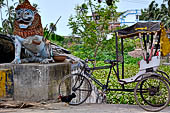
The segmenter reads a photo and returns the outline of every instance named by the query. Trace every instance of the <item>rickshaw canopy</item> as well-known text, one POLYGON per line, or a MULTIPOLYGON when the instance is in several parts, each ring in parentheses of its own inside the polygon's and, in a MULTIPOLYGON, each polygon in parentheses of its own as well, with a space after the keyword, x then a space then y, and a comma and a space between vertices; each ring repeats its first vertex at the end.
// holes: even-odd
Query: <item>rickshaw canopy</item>
POLYGON ((161 23, 159 22, 139 22, 129 27, 122 29, 121 29, 117 31, 116 31, 119 38, 128 38, 136 36, 139 36, 139 33, 148 33, 160 31, 161 27, 161 23))
POLYGON ((115 31, 118 37, 121 38, 129 38, 137 36, 138 38, 139 34, 153 34, 157 33, 157 36, 159 36, 158 39, 159 40, 158 43, 160 46, 161 55, 164 56, 165 56, 170 53, 170 40, 167 35, 166 30, 163 26, 161 22, 139 22, 135 24, 126 28, 115 31))

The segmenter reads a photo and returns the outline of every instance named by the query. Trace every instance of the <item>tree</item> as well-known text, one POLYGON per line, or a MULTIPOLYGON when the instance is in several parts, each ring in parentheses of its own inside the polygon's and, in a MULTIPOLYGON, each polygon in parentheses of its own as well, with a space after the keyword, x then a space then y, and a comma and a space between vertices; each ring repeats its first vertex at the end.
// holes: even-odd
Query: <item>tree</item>
POLYGON ((1 32, 4 34, 12 34, 13 30, 13 23, 15 16, 15 10, 14 7, 16 3, 17 5, 17 2, 15 2, 12 0, 13 5, 10 6, 9 4, 9 0, 1 0, 0 5, 1 20, 2 24, 2 28, 1 32), (5 13, 6 17, 5 20, 2 16, 3 14, 1 13, 5 13), (5 12, 2 12, 2 8, 6 9, 5 12))
MULTIPOLYGON (((1 0, 0 3, 0 15, 1 21, 2 23, 3 19, 2 14, 3 16, 2 12, 2 8, 5 6, 4 1, 5 0, 1 0)), ((2 32, 2 28, 1 27, 0 29, 1 29, 0 32, 1 33, 2 32)))
POLYGON ((142 9, 142 15, 140 16, 140 20, 159 20, 163 23, 166 28, 169 28, 170 26, 170 1, 168 0, 164 0, 164 1, 160 6, 159 8, 159 5, 154 1, 152 1, 148 8, 142 9))
POLYGON ((152 1, 148 8, 147 8, 143 10, 142 11, 142 16, 140 18, 144 20, 158 20, 157 16, 160 10, 158 7, 158 4, 154 1, 152 1))
MULTIPOLYGON (((164 2, 169 2, 167 3, 168 7, 168 11, 170 11, 170 0, 164 0, 164 2)), ((170 12, 168 12, 169 14, 170 16, 170 12)))
POLYGON ((86 2, 80 5, 75 8, 76 12, 76 15, 73 16, 73 15, 69 18, 69 22, 68 26, 72 29, 72 34, 80 37, 83 41, 84 52, 87 56, 88 57, 93 57, 95 60, 99 50, 103 49, 106 47, 106 43, 107 39, 106 40, 107 35, 112 31, 109 28, 109 22, 114 22, 116 21, 118 17, 118 13, 116 11, 117 6, 116 8, 115 2, 119 2, 116 0, 113 3, 113 5, 109 6, 103 4, 99 4, 90 0, 87 0, 86 2), (92 51, 91 52, 89 55, 88 51, 92 51), (92 54, 93 54, 93 56, 89 56, 92 54), (90 14, 92 15, 89 15, 90 14))
MULTIPOLYGON (((114 0, 105 0, 106 4, 109 6, 113 5, 114 0)), ((97 0, 99 4, 100 2, 101 4, 102 0, 97 0)), ((95 0, 95 1, 96 1, 96 0, 95 0)))
POLYGON ((2 9, 1 11, 2 7, 4 7, 5 6, 4 1, 5 0, 1 0, 0 3, 0 11, 1 21, 3 21, 2 13, 2 9))

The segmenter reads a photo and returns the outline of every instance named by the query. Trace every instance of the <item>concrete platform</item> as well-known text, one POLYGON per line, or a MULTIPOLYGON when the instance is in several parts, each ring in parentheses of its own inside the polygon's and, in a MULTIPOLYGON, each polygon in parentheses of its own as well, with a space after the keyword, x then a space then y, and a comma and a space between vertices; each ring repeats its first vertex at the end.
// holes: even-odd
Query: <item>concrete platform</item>
POLYGON ((13 73, 14 87, 14 94, 13 96, 14 100, 25 101, 33 101, 33 102, 49 100, 54 99, 56 99, 58 95, 58 89, 57 89, 59 81, 61 80, 63 76, 69 74, 71 71, 71 67, 69 63, 62 62, 64 63, 58 63, 42 64, 36 63, 18 64, 9 64, 11 63, 4 64, 0 64, 0 69, 3 68, 8 69, 12 69, 13 73))

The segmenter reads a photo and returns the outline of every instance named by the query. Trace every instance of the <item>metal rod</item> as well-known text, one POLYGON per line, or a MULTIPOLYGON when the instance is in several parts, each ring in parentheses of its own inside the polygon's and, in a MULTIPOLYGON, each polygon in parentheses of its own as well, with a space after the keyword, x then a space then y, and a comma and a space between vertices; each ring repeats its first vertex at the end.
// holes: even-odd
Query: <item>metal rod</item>
MULTIPOLYGON (((121 38, 121 48, 122 60, 121 64, 122 62, 122 79, 124 79, 124 47, 123 38, 121 38)), ((123 89, 125 89, 124 84, 121 85, 123 89)))
POLYGON ((140 32, 139 34, 140 42, 143 55, 144 58, 145 56, 144 49, 143 45, 142 36, 140 32))
POLYGON ((108 74, 107 78, 106 89, 108 86, 110 77, 113 65, 112 67, 111 65, 109 72, 109 76, 108 74))
POLYGON ((123 91, 130 92, 134 92, 134 89, 107 89, 107 91, 123 91))
POLYGON ((159 46, 160 43, 161 33, 160 31, 158 41, 156 46, 156 50, 155 51, 154 56, 156 56, 156 54, 160 45, 159 46))
POLYGON ((121 38, 121 48, 122 60, 122 79, 124 79, 124 47, 123 38, 121 38))
POLYGON ((147 51, 146 44, 145 33, 143 33, 143 38, 145 50, 147 51))
POLYGON ((120 80, 119 73, 119 55, 118 51, 119 53, 118 48, 118 37, 116 32, 115 31, 116 41, 116 54, 117 66, 117 71, 116 75, 118 79, 118 82, 120 80))
POLYGON ((96 83, 101 87, 105 86, 99 81, 90 74, 86 72, 84 74, 86 75, 94 81, 96 82, 94 83, 96 83))
POLYGON ((152 48, 153 44, 154 37, 154 33, 151 33, 151 41, 150 50, 152 48))

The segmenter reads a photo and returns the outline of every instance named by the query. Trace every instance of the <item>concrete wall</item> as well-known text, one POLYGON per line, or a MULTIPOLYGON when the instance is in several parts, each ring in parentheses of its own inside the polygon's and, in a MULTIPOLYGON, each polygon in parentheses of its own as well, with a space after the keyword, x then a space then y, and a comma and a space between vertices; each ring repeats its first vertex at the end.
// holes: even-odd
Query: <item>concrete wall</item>
POLYGON ((70 64, 66 63, 55 63, 45 64, 33 63, 30 63, 26 64, 0 64, 0 68, 12 69, 13 70, 14 78, 13 77, 14 83, 14 100, 27 101, 40 101, 52 99, 56 99, 58 95, 58 91, 57 86, 59 82, 62 78, 65 75, 69 74, 71 70, 70 64))
POLYGON ((13 97, 14 89, 13 74, 11 69, 0 69, 0 98, 8 98, 6 97, 10 98, 13 97))

